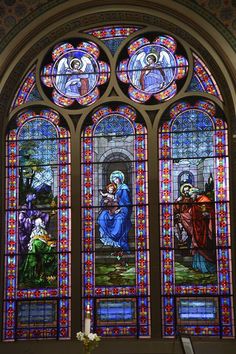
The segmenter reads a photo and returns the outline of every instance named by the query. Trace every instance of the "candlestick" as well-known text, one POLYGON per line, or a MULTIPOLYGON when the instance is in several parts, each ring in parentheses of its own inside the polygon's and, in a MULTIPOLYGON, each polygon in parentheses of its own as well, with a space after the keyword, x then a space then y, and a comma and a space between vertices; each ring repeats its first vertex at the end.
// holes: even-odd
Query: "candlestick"
POLYGON ((86 336, 87 335, 90 333, 91 321, 91 314, 89 305, 86 306, 85 317, 85 328, 84 332, 86 336))

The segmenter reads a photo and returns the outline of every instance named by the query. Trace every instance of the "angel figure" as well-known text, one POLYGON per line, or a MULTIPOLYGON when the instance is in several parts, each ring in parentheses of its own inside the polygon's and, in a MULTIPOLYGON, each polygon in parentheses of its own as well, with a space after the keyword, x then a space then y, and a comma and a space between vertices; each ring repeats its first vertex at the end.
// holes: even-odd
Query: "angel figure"
POLYGON ((95 86, 96 82, 96 75, 94 72, 94 68, 91 61, 87 56, 84 55, 80 58, 74 57, 62 58, 59 62, 57 68, 56 82, 56 86, 60 92, 70 97, 79 97, 84 96, 95 86))
MULTIPOLYGON (((169 83, 171 79, 170 74, 167 70, 171 69, 171 65, 169 56, 166 52, 162 51, 160 53, 156 51, 154 52, 147 53, 144 51, 138 54, 134 63, 133 69, 132 82, 136 87, 148 93, 155 93, 161 90, 165 85, 169 83)), ((173 76, 172 70, 171 70, 172 76, 173 76)))

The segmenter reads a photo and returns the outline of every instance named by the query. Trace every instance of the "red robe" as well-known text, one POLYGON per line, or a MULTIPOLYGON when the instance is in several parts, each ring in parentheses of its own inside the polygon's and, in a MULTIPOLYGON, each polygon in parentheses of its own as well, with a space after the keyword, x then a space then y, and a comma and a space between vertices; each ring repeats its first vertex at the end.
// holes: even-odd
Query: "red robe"
POLYGON ((192 202, 193 202, 192 198, 187 196, 183 196, 181 199, 179 198, 174 205, 174 212, 175 216, 179 214, 179 218, 178 222, 180 222, 186 231, 190 238, 191 237, 192 238, 193 229, 192 222, 192 202))
POLYGON ((192 240, 193 254, 199 253, 201 255, 208 261, 214 263, 216 258, 215 256, 214 237, 215 230, 214 227, 214 206, 209 198, 205 195, 199 195, 195 200, 192 205, 192 228, 193 226, 192 240))

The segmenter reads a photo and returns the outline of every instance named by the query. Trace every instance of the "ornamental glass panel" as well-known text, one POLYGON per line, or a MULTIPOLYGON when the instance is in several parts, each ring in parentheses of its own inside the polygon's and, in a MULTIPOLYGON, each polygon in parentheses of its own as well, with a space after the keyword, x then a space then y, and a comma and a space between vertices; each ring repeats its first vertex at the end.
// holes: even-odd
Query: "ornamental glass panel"
POLYGON ((22 83, 19 88, 13 101, 11 108, 11 110, 27 102, 35 101, 39 101, 43 99, 42 98, 38 90, 36 83, 36 66, 35 64, 26 75, 22 81, 22 83))
POLYGON ((175 96, 181 86, 188 71, 188 62, 184 51, 172 36, 154 34, 136 39, 129 44, 127 48, 127 57, 123 52, 124 59, 121 59, 117 68, 117 76, 120 81, 127 85, 122 85, 122 88, 127 89, 128 96, 134 101, 140 103, 156 104, 167 100, 175 96))
POLYGON ((136 112, 131 107, 118 105, 101 108, 92 115, 93 124, 87 126, 83 129, 81 138, 82 156, 81 174, 82 178, 82 197, 83 267, 83 308, 89 305, 92 310, 92 326, 94 331, 103 336, 116 337, 122 336, 133 337, 150 337, 149 288, 149 246, 148 221, 147 158, 147 135, 145 125, 137 120, 136 112))
POLYGON ((234 337, 233 317, 231 263, 231 247, 229 217, 228 177, 228 155, 227 126, 223 119, 223 114, 212 102, 205 100, 199 100, 192 103, 185 101, 179 102, 169 112, 167 119, 161 124, 159 132, 160 184, 160 205, 161 233, 160 238, 162 273, 162 305, 163 337, 171 337, 179 333, 202 336, 234 337))
POLYGON ((194 53, 193 54, 194 62, 193 73, 192 77, 188 90, 194 92, 198 91, 202 92, 206 92, 217 97, 222 101, 223 101, 221 93, 217 84, 213 76, 208 68, 200 58, 194 53))
POLYGON ((7 135, 6 163, 6 233, 5 266, 4 319, 4 340, 39 339, 51 338, 64 339, 70 337, 70 135, 66 125, 57 112, 47 109, 39 111, 26 111, 18 115, 12 122, 7 135))
POLYGON ((143 27, 139 26, 122 26, 116 25, 114 26, 109 26, 97 28, 87 31, 84 32, 88 34, 89 34, 103 41, 105 45, 109 48, 112 54, 114 55, 122 42, 126 38, 143 27))
POLYGON ((57 105, 61 107, 79 108, 90 105, 98 100, 103 89, 101 90, 100 86, 108 83, 108 80, 110 76, 110 69, 105 55, 94 42, 89 41, 87 42, 80 39, 73 39, 68 42, 63 42, 56 45, 45 58, 42 66, 41 75, 41 81, 45 92, 52 101, 57 105), (106 58, 106 62, 100 59, 101 55, 106 58))

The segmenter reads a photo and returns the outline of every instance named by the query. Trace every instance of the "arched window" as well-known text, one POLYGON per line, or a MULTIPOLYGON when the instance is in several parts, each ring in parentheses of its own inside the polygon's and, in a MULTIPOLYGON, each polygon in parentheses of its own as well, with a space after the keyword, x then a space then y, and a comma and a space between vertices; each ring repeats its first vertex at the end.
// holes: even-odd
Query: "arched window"
MULTIPOLYGON (((209 50, 202 50, 202 43, 188 35, 185 31, 164 21, 148 23, 147 19, 139 21, 133 12, 132 21, 104 20, 94 28, 90 19, 64 26, 45 37, 45 42, 34 46, 35 52, 22 56, 27 64, 9 103, 6 142, 5 224, 3 340, 8 341, 30 339, 68 339, 84 328, 85 309, 88 305, 91 312, 91 330, 104 337, 149 338, 153 336, 173 337, 182 334, 234 338, 232 277, 231 270, 230 208, 229 191, 227 117, 225 87, 216 76, 219 66, 214 61, 209 50)), ((14 68, 13 75, 20 76, 14 68)))
POLYGON ((82 208, 83 252, 83 302, 84 308, 89 305, 92 310, 93 327, 100 335, 111 336, 150 337, 149 284, 149 248, 148 215, 147 162, 147 135, 144 123, 139 120, 134 109, 128 106, 114 105, 100 107, 92 116, 92 122, 83 129, 81 140, 82 147, 81 151, 82 157, 81 175, 82 179, 82 208))
POLYGON ((168 113, 164 122, 160 124, 159 136, 160 146, 159 150, 160 166, 160 198, 161 232, 160 237, 162 268, 162 290, 163 336, 173 336, 177 333, 187 333, 191 335, 205 335, 225 337, 233 336, 232 314, 231 244, 230 237, 228 195, 228 156, 227 127, 222 113, 215 104, 207 100, 197 100, 191 101, 186 99, 175 104, 168 113), (180 176, 188 176, 180 180, 180 176))
POLYGON ((11 121, 7 136, 6 177, 6 231, 5 268, 4 325, 4 340, 22 339, 53 338, 61 339, 70 337, 70 317, 69 313, 70 305, 70 135, 68 129, 63 120, 56 111, 49 109, 37 110, 26 110, 11 121))

